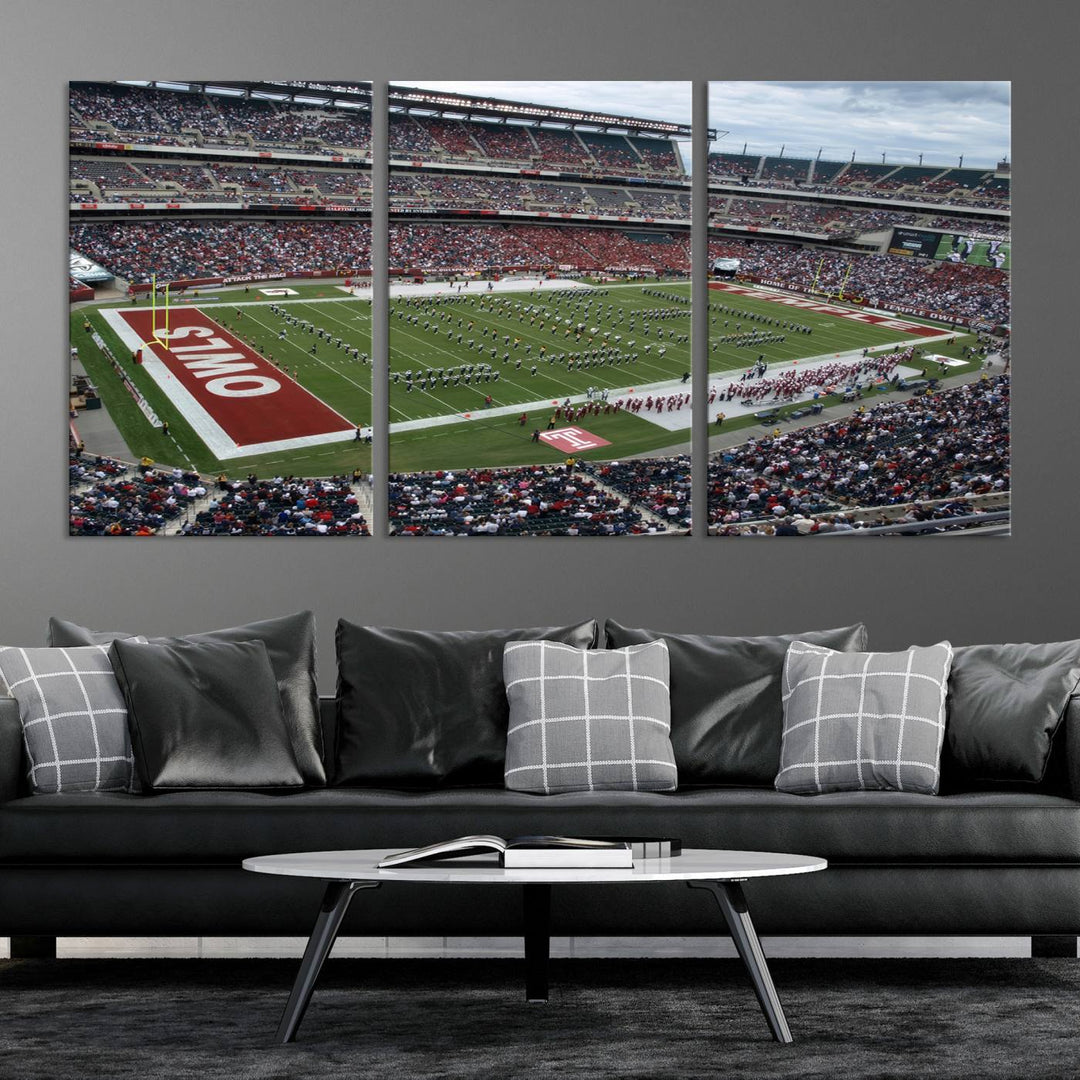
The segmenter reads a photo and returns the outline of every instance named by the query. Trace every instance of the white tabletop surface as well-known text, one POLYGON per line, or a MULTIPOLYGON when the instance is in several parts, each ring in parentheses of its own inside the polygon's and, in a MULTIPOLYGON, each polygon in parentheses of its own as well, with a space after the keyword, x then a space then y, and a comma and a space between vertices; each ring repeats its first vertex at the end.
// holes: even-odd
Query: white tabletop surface
POLYGON ((782 853, 728 850, 685 849, 681 855, 668 858, 637 860, 633 868, 551 868, 505 869, 497 865, 495 855, 468 856, 437 863, 421 863, 388 869, 378 869, 376 864, 384 857, 402 848, 290 853, 255 857, 243 860, 243 869, 269 874, 343 881, 410 882, 469 884, 544 884, 654 882, 688 880, 731 880, 815 872, 827 868, 827 861, 816 857, 782 853))

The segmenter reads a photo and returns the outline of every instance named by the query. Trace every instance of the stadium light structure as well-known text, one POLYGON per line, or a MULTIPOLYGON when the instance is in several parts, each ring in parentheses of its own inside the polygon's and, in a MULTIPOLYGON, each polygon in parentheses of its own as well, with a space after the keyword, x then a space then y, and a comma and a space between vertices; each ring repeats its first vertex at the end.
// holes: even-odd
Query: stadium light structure
POLYGON ((251 82, 224 80, 209 82, 202 81, 150 80, 115 80, 118 85, 216 95, 235 98, 246 97, 264 100, 321 106, 333 105, 355 108, 371 108, 372 90, 360 84, 313 82, 251 82))
MULTIPOLYGON (((432 91, 421 88, 390 85, 389 90, 390 104, 406 111, 416 108, 441 113, 453 112, 466 117, 511 118, 540 123, 546 122, 573 127, 593 127, 605 131, 614 127, 630 134, 652 135, 686 140, 692 137, 692 125, 613 114, 463 94, 447 91, 432 91)), ((710 130, 710 138, 716 135, 710 130)))

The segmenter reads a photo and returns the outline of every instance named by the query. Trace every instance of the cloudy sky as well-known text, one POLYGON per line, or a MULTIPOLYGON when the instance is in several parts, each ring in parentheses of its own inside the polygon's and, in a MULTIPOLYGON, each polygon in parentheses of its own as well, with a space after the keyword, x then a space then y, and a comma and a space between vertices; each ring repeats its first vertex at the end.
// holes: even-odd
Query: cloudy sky
MULTIPOLYGON (((820 147, 823 159, 848 160, 854 150, 858 159, 880 161, 883 151, 888 162, 915 163, 922 153, 927 164, 955 164, 960 154, 972 166, 991 166, 1010 153, 1010 84, 1002 82, 882 82, 714 82, 709 92, 711 126, 729 133, 712 149, 727 148, 739 153, 746 142, 750 153, 776 154, 784 144, 786 156, 816 156, 820 147)), ((569 81, 471 82, 437 82, 401 79, 399 83, 546 104, 603 111, 687 123, 691 114, 690 84, 683 82, 575 82, 569 81)))
POLYGON ((750 153, 777 154, 786 143, 785 156, 816 156, 820 148, 823 160, 848 160, 854 150, 857 160, 880 161, 884 151, 887 162, 916 163, 922 153, 926 164, 955 164, 962 154, 965 165, 991 166, 1010 154, 1010 85, 1003 82, 718 82, 709 87, 710 125, 728 134, 711 148, 739 153, 746 142, 750 153))

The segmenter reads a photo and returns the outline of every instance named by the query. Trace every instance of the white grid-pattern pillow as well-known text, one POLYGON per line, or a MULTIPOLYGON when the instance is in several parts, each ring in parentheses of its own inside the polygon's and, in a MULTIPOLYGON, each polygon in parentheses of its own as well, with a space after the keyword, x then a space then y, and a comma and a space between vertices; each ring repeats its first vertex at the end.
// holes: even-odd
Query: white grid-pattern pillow
POLYGON ((789 646, 784 664, 782 697, 784 709, 780 767, 775 783, 777 790, 798 794, 864 790, 893 790, 937 794, 939 783, 941 750, 944 736, 947 683, 953 655, 949 642, 894 653, 840 652, 796 640, 789 646))
POLYGON ((578 791, 630 790, 669 791, 677 787, 677 772, 670 740, 669 654, 664 640, 612 650, 583 650, 547 640, 508 643, 504 650, 504 677, 510 709, 504 782, 509 789, 544 794, 578 791))
POLYGON ((37 794, 91 791, 138 791, 127 721, 127 709, 108 657, 108 646, 96 645, 71 648, 34 648, 0 647, 0 674, 18 703, 28 761, 30 789, 37 794))

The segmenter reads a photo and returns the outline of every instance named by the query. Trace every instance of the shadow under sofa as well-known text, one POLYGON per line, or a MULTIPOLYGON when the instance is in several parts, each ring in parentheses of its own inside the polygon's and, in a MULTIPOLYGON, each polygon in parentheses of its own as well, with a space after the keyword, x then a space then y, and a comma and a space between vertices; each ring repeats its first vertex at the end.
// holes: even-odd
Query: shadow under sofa
MULTIPOLYGON (((686 787, 670 793, 594 792, 538 796, 491 787, 412 791, 336 786, 270 794, 240 791, 190 791, 147 795, 103 793, 29 796, 16 702, 0 698, 0 935, 12 937, 12 955, 51 955, 57 936, 307 935, 324 893, 322 882, 250 874, 239 867, 243 857, 291 851, 413 846, 468 833, 526 834, 667 835, 690 847, 773 850, 825 857, 830 868, 822 874, 748 882, 745 888, 759 933, 767 935, 1030 935, 1035 954, 1075 955, 1080 922, 1080 700, 1073 695, 1053 742, 1049 782, 1024 791, 967 791, 935 796, 875 791, 797 796, 762 787, 686 787)), ((522 929, 522 899, 518 889, 467 890, 457 886, 386 885, 353 903, 341 933, 370 936, 515 936, 522 929)), ((724 932, 714 909, 701 894, 668 884, 626 890, 582 885, 552 890, 551 933, 560 936, 709 935, 724 932)), ((325 746, 335 746, 335 701, 323 697, 320 708, 325 746)))

